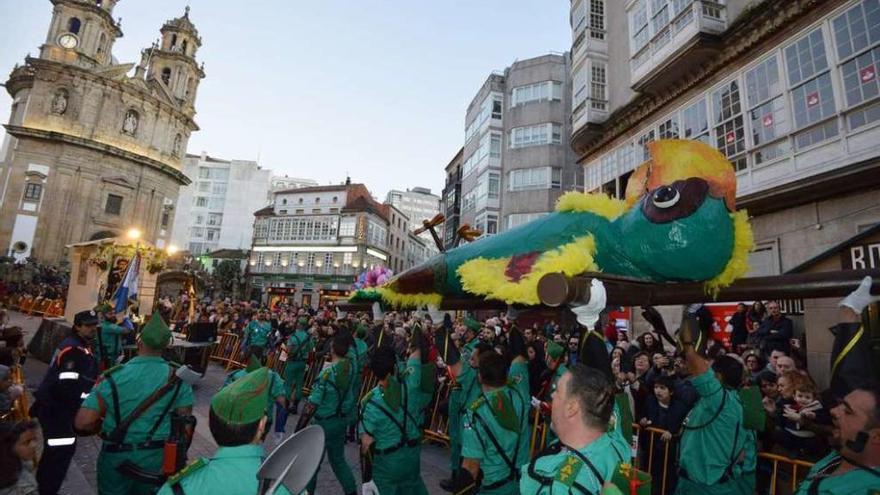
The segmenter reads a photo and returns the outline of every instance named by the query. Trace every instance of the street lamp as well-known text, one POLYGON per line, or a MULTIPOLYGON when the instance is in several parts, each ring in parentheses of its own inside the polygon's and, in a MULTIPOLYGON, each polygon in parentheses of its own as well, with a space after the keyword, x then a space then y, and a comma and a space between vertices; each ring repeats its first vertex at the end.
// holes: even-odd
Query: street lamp
POLYGON ((172 244, 168 246, 166 250, 168 255, 170 256, 174 256, 179 250, 179 248, 172 244))
POLYGON ((139 229, 135 228, 132 228, 127 231, 127 237, 133 241, 137 241, 141 237, 142 233, 139 229))

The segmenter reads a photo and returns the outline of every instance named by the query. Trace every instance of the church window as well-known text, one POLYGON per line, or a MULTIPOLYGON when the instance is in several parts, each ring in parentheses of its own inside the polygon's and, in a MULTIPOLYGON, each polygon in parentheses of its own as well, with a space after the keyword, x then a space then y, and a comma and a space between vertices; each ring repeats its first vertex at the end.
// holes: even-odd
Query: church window
POLYGON ((171 69, 166 67, 162 71, 161 77, 163 81, 166 85, 170 85, 171 73, 171 69))
POLYGON ((72 17, 68 23, 68 32, 75 34, 79 34, 81 27, 81 22, 77 17, 72 17))
POLYGON ((101 33, 98 44, 97 51, 98 54, 102 54, 104 52, 104 48, 106 43, 106 35, 105 33, 101 33))
POLYGON ((107 199, 105 205, 105 213, 112 215, 120 215, 122 207, 123 197, 118 195, 108 194, 107 199))
POLYGON ((188 54, 187 51, 188 47, 188 43, 185 39, 182 43, 182 47, 181 50, 185 55, 188 54))
POLYGON ((42 185, 35 183, 28 183, 25 188, 24 199, 34 201, 39 201, 42 191, 42 185))
POLYGON ((177 35, 175 34, 173 34, 171 40, 171 48, 174 49, 177 43, 177 35))

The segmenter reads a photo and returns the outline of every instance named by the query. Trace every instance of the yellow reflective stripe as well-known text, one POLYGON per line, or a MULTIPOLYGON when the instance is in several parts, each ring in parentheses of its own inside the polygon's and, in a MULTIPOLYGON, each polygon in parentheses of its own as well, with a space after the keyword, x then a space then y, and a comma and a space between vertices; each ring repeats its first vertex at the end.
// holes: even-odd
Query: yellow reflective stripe
POLYGON ((858 331, 853 338, 849 341, 841 352, 837 357, 834 362, 832 366, 832 373, 831 371, 832 378, 836 373, 838 367, 847 354, 851 351, 858 341, 862 336, 864 332, 864 327, 861 325, 858 331))

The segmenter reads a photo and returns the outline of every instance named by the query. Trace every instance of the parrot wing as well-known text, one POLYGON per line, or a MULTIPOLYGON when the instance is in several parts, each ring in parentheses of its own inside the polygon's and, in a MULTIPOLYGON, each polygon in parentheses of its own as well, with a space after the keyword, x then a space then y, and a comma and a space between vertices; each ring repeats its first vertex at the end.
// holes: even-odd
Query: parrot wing
POLYGON ((466 292, 490 299, 500 300, 510 304, 536 305, 540 303, 537 292, 537 285, 540 278, 549 273, 558 272, 571 276, 590 271, 600 271, 594 259, 596 244, 592 235, 588 234, 550 251, 534 251, 494 259, 478 258, 467 261, 458 268, 457 273, 466 292))

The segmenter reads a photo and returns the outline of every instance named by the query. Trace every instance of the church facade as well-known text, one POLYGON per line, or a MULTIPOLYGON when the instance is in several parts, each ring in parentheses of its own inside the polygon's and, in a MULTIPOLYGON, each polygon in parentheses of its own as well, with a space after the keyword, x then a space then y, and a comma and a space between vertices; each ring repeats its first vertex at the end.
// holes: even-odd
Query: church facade
POLYGON ((28 256, 50 264, 67 260, 66 244, 117 236, 134 227, 143 232, 143 240, 164 248, 169 241, 180 186, 191 183, 181 168, 190 135, 199 129, 194 120, 197 88, 205 72, 195 59, 201 40, 188 12, 162 25, 160 42, 142 51, 140 63, 119 63, 111 54, 115 40, 123 35, 119 23, 112 16, 117 0, 51 0, 54 10, 48 34, 38 57, 27 57, 23 65, 14 67, 5 86, 13 101, 0 158, 0 249, 5 255, 28 256))

